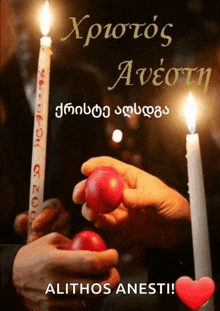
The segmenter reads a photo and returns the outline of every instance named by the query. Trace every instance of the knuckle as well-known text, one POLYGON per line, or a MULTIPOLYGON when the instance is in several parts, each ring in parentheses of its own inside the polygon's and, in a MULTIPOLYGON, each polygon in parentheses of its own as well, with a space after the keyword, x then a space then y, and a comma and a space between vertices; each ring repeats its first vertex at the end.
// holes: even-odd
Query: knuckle
POLYGON ((51 207, 55 208, 57 209, 62 207, 61 201, 60 200, 56 198, 51 198, 53 199, 49 199, 44 202, 44 208, 51 207))

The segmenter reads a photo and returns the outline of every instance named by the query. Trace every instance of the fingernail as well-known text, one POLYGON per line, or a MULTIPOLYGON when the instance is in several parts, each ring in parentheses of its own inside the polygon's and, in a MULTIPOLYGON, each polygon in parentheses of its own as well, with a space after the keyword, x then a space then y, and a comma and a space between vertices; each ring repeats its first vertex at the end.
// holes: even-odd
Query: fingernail
POLYGON ((87 214, 82 212, 82 215, 86 220, 91 222, 93 219, 94 218, 90 217, 91 216, 87 214))
POLYGON ((85 164, 88 162, 84 162, 81 167, 81 172, 84 173, 85 164))
POLYGON ((76 193, 79 187, 78 184, 74 187, 73 192, 73 198, 76 193))

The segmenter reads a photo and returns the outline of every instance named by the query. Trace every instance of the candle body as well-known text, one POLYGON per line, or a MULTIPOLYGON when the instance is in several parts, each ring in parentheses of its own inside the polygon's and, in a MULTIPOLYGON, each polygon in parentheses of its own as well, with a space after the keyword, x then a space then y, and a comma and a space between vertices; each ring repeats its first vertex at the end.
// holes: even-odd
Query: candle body
MULTIPOLYGON (((193 244, 194 264, 195 278, 197 281, 200 277, 207 276, 212 278, 211 260, 209 238, 207 215, 205 193, 203 177, 202 165, 199 142, 199 138, 198 134, 191 134, 187 136, 187 146, 186 144, 187 156, 188 177, 189 185, 190 207, 191 215, 192 237, 193 244)), ((212 298, 208 303, 200 309, 209 311, 214 310, 214 302, 212 298)))
POLYGON ((196 279, 197 279, 203 276, 207 276, 211 277, 211 262, 210 253, 209 238, 206 206, 205 193, 203 178, 202 164, 200 151, 199 140, 198 134, 191 134, 187 136, 187 154, 188 176, 189 184, 190 206, 191 215, 192 231, 193 243, 194 255, 195 275, 196 279))
POLYGON ((47 125, 48 121, 48 112, 49 90, 50 69, 51 45, 51 38, 46 36, 41 38, 40 47, 38 67, 37 80, 37 87, 35 103, 34 128, 33 135, 32 160, 31 169, 30 191, 29 204, 28 237, 31 233, 31 225, 33 221, 41 212, 43 207, 44 193, 45 164, 46 156, 47 125))

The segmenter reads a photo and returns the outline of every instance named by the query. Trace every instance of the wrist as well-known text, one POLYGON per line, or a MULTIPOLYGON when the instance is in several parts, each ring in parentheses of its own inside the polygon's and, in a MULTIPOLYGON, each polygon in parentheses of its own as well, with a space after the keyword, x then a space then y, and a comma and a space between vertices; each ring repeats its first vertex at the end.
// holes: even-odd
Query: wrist
POLYGON ((23 246, 21 245, 14 245, 4 244, 6 245, 1 245, 0 249, 1 257, 1 272, 2 270, 1 276, 3 303, 5 310, 13 310, 15 306, 17 311, 21 310, 25 310, 24 309, 23 303, 21 299, 16 293, 12 278, 13 270, 13 263, 18 251, 23 246))

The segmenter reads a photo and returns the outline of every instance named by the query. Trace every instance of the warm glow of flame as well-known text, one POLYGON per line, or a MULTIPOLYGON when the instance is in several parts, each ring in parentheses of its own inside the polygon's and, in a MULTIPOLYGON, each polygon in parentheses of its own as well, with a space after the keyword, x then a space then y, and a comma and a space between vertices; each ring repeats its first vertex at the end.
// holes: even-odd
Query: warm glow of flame
POLYGON ((41 13, 40 20, 41 31, 44 36, 48 35, 50 30, 51 18, 49 7, 49 4, 47 0, 46 2, 43 9, 41 13))
POLYGON ((191 92, 190 92, 187 100, 185 106, 185 112, 187 124, 189 132, 193 133, 191 134, 195 133, 196 115, 197 111, 196 110, 196 103, 194 98, 191 92))
POLYGON ((112 140, 117 143, 121 142, 123 137, 123 134, 121 130, 117 129, 115 130, 114 131, 112 135, 112 140))

